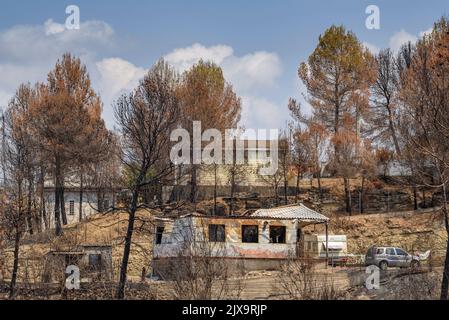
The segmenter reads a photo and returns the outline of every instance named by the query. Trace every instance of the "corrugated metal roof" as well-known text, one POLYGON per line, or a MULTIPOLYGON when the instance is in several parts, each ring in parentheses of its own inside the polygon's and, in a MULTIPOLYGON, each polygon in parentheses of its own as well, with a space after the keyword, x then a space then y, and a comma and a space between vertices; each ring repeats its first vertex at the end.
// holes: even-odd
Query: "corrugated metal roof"
POLYGON ((261 209, 257 211, 250 215, 250 217, 266 218, 285 219, 296 219, 306 221, 310 221, 325 222, 329 221, 329 218, 307 207, 302 204, 297 205, 287 206, 269 209, 261 209))

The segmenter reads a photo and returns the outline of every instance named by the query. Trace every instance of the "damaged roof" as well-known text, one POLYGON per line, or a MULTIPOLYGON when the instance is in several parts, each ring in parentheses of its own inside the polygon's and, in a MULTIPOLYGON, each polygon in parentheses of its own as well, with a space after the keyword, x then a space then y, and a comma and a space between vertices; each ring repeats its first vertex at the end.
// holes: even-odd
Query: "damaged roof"
POLYGON ((319 222, 323 223, 329 221, 329 218, 301 204, 297 205, 293 205, 269 209, 262 209, 258 210, 249 216, 252 217, 262 218, 269 219, 290 219, 294 220, 296 219, 304 221, 312 221, 319 222))

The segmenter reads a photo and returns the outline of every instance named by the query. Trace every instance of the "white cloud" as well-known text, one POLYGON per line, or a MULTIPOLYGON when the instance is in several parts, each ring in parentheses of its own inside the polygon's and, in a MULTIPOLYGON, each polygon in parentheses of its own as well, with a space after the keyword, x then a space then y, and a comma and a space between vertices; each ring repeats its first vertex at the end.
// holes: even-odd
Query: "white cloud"
MULTIPOLYGON (((389 47, 392 51, 396 53, 400 50, 401 46, 409 42, 413 44, 417 42, 418 39, 431 34, 433 30, 433 27, 429 28, 429 29, 419 32, 418 35, 411 34, 403 29, 395 33, 390 37, 389 42, 389 47)), ((363 42, 364 47, 366 47, 371 53, 376 54, 380 52, 380 48, 373 44, 367 42, 363 42)))
POLYGON ((137 87, 139 81, 145 74, 145 69, 138 67, 131 63, 120 58, 107 58, 96 63, 96 66, 99 73, 99 92, 105 105, 105 118, 112 118, 112 112, 111 103, 122 94, 130 91, 137 87))
POLYGON ((8 93, 4 91, 0 90, 0 110, 6 107, 8 102, 11 98, 11 95, 8 93))
POLYGON ((164 56, 164 59, 181 72, 185 71, 200 60, 202 59, 206 61, 212 61, 219 65, 227 58, 232 57, 234 52, 233 48, 225 45, 221 45, 206 47, 200 44, 196 43, 189 47, 183 48, 179 48, 174 50, 170 53, 164 56))
POLYGON ((369 50, 373 55, 377 55, 380 51, 380 48, 373 44, 367 42, 363 42, 363 46, 369 50))
MULTIPOLYGON (((82 60, 87 66, 92 79, 93 85, 96 89, 107 87, 99 81, 109 81, 106 74, 100 79, 101 75, 97 69, 96 62, 103 53, 115 46, 115 35, 113 30, 107 23, 100 21, 87 21, 82 23, 79 30, 67 30, 64 25, 50 19, 41 25, 17 25, 5 30, 0 30, 0 87, 0 106, 5 106, 21 83, 44 81, 48 73, 54 66, 57 60, 66 52, 71 52, 82 60)), ((107 71, 106 65, 100 63, 103 72, 107 71)), ((105 101, 105 109, 110 109, 109 101, 105 101)), ((115 75, 118 81, 123 81, 123 77, 115 75)), ((117 90, 117 85, 112 85, 113 90, 117 90)), ((112 125, 112 117, 107 121, 112 125)))
POLYGON ((390 39, 389 44, 389 46, 393 52, 399 52, 400 49, 402 45, 407 43, 409 42, 414 43, 416 42, 418 38, 414 35, 411 34, 407 32, 403 29, 399 30, 401 31, 395 33, 390 39))
POLYGON ((189 47, 176 49, 164 56, 165 60, 181 72, 185 71, 200 60, 211 61, 222 67, 225 77, 233 86, 238 95, 242 97, 242 115, 241 124, 248 128, 278 128, 284 125, 282 109, 266 97, 267 90, 276 87, 277 81, 282 73, 282 67, 280 59, 276 53, 263 51, 259 51, 240 56, 235 55, 233 47, 225 45, 219 45, 207 47, 197 43, 189 47))
POLYGON ((165 60, 176 68, 181 72, 185 71, 200 60, 211 61, 222 67, 226 79, 234 85, 237 90, 244 91, 259 89, 263 87, 269 87, 274 85, 277 79, 282 74, 282 68, 280 60, 277 54, 263 51, 256 52, 242 56, 236 56, 232 47, 225 45, 221 45, 206 47, 197 43, 189 47, 176 49, 164 56, 165 60))
POLYGON ((55 22, 51 19, 50 19, 46 21, 44 25, 45 29, 45 33, 47 36, 64 32, 65 30, 65 28, 63 24, 60 24, 55 22))
POLYGON ((242 96, 242 103, 243 105, 241 122, 245 127, 247 129, 272 129, 281 128, 285 126, 285 118, 283 113, 283 109, 271 101, 267 99, 262 97, 248 96, 242 96))
POLYGON ((248 90, 265 88, 269 88, 276 85, 276 81, 282 72, 281 62, 277 54, 260 51, 240 57, 232 56, 224 60, 222 64, 225 76, 237 87, 241 90, 248 90))
POLYGON ((426 36, 431 34, 433 30, 433 27, 432 27, 428 29, 419 33, 419 36, 422 37, 426 36))
POLYGON ((107 23, 100 21, 89 21, 82 23, 79 30, 66 30, 63 25, 54 22, 50 19, 42 25, 29 26, 19 25, 6 30, 0 33, 0 61, 5 62, 18 62, 33 65, 37 62, 43 61, 54 60, 63 53, 68 51, 77 53, 79 55, 92 55, 96 50, 100 50, 114 45, 114 31, 107 23))
MULTIPOLYGON (((114 122, 111 103, 123 92, 133 90, 145 73, 145 69, 118 57, 110 58, 108 52, 115 47, 116 40, 114 31, 107 23, 100 21, 88 21, 81 24, 80 30, 66 30, 64 25, 50 19, 40 25, 18 25, 5 30, 0 30, 0 97, 0 106, 6 106, 18 86, 24 82, 45 81, 47 73, 53 68, 56 61, 66 52, 70 52, 79 57, 89 70, 93 86, 101 96, 104 103, 104 117, 110 128, 114 122)), ((170 63, 181 71, 186 70, 201 59, 214 61, 223 68, 226 79, 232 83, 238 95, 243 97, 243 123, 257 128, 275 128, 282 124, 281 117, 282 109, 266 97, 267 89, 273 88, 282 72, 281 62, 277 54, 264 51, 255 52, 240 56, 236 55, 232 47, 225 45, 206 47, 200 44, 195 44, 189 47, 174 50, 164 57, 170 63)))

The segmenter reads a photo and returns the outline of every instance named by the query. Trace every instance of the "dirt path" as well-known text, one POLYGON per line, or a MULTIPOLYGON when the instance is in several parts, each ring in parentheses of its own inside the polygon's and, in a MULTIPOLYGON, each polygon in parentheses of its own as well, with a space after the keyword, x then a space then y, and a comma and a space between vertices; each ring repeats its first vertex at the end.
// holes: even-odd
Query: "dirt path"
MULTIPOLYGON (((286 299, 287 297, 281 292, 283 291, 280 285, 279 276, 278 272, 273 271, 260 276, 249 277, 243 280, 243 290, 241 299, 256 300, 281 299, 286 299)), ((365 270, 361 270, 360 268, 333 268, 318 270, 316 276, 317 283, 323 286, 332 285, 340 291, 345 291, 352 287, 363 284, 365 280, 365 270)))

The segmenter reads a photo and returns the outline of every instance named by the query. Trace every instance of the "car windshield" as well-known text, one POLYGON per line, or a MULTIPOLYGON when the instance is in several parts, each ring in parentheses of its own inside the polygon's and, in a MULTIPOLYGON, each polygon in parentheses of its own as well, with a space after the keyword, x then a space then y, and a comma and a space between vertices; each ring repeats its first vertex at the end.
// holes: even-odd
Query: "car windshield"
POLYGON ((405 251, 399 248, 396 248, 396 253, 397 255, 406 256, 407 254, 405 251))

